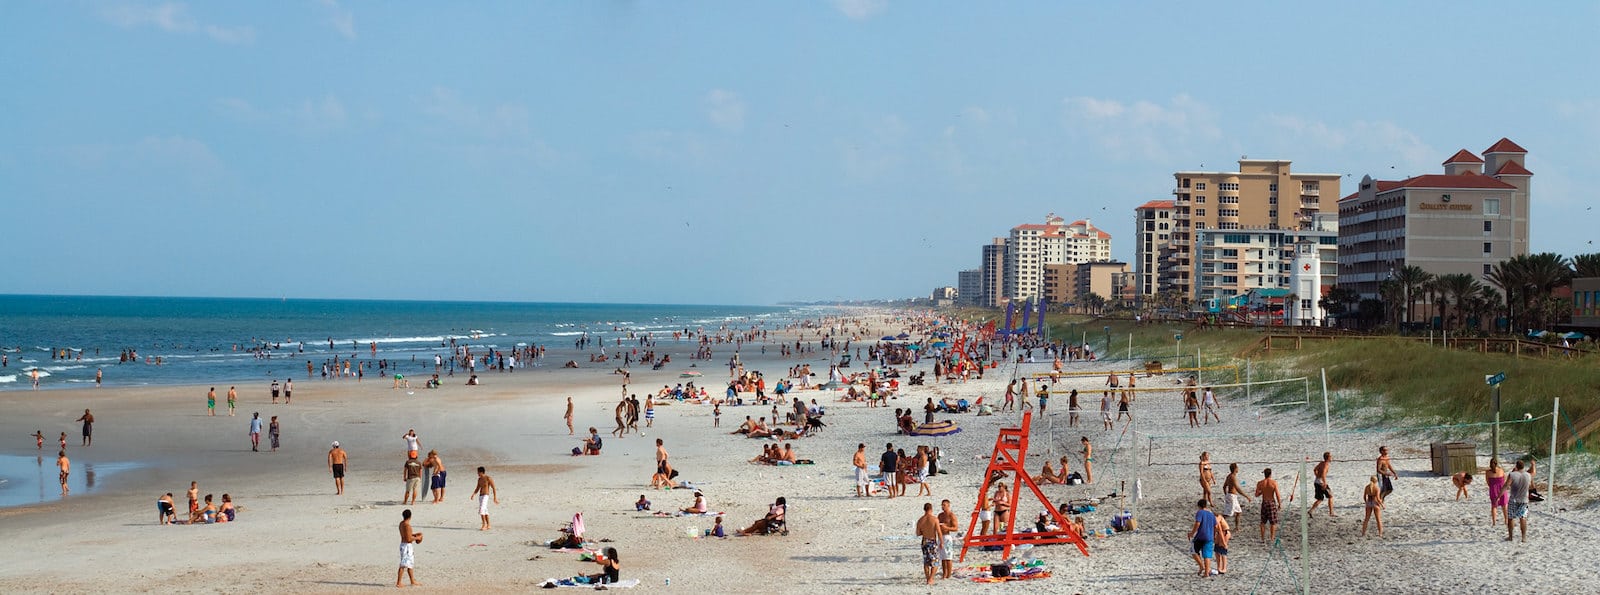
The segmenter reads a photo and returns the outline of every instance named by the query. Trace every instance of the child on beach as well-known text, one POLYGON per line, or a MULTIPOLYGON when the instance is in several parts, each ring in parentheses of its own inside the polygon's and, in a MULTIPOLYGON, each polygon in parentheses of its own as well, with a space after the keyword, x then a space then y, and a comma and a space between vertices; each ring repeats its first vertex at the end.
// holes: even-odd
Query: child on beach
POLYGON ((33 435, 36 439, 36 450, 42 450, 42 446, 44 438, 42 431, 36 430, 36 433, 33 435))

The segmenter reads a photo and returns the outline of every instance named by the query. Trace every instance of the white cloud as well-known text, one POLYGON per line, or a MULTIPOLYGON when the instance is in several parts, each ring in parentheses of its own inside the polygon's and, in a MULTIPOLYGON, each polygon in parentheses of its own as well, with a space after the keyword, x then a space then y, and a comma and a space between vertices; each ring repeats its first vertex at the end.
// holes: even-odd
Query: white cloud
POLYGON ((99 143, 68 146, 54 151, 72 165, 83 170, 102 172, 131 172, 160 175, 174 174, 188 178, 191 182, 198 183, 213 179, 225 171, 224 163, 203 141, 183 136, 148 136, 131 143, 99 143))
POLYGON ((1168 160, 1176 153, 1186 153, 1194 148, 1189 145, 1214 143, 1222 137, 1216 116, 1209 107, 1185 94, 1180 94, 1164 105, 1146 100, 1125 103, 1117 100, 1091 97, 1069 97, 1064 100, 1065 124, 1070 132, 1084 136, 1114 157, 1159 160, 1168 160))
POLYGON ((834 7, 847 17, 853 20, 866 20, 886 12, 888 5, 888 0, 833 0, 834 7))
POLYGON ((479 105, 462 98, 458 92, 450 88, 436 87, 423 103, 422 112, 435 117, 459 131, 487 138, 514 137, 525 137, 531 133, 530 117, 527 109, 519 104, 504 103, 493 105, 479 105))
POLYGON ((329 95, 320 100, 305 100, 294 113, 297 120, 308 130, 318 131, 343 127, 347 122, 347 115, 345 107, 340 100, 333 96, 329 95))
POLYGON ((746 106, 742 99, 734 92, 721 89, 714 89, 707 94, 705 101, 707 105, 707 115, 711 122, 719 128, 731 132, 736 132, 743 129, 746 112, 746 106))
POLYGON ((168 2, 153 6, 134 4, 121 4, 108 7, 101 11, 102 18, 115 25, 129 29, 149 26, 169 33, 190 34, 203 34, 215 41, 232 44, 246 44, 254 41, 255 34, 252 28, 247 26, 230 26, 202 23, 189 13, 185 4, 173 2, 168 2))
POLYGON ((325 22, 347 40, 354 40, 358 37, 354 24, 353 11, 343 8, 337 0, 317 0, 327 15, 325 22))
POLYGON ((1274 114, 1262 118, 1278 145, 1275 150, 1311 150, 1322 153, 1325 161, 1350 170, 1345 173, 1360 174, 1371 173, 1376 177, 1386 179, 1436 172, 1440 163, 1454 151, 1441 151, 1424 142, 1419 135, 1390 121, 1356 121, 1341 125, 1289 115, 1274 114))

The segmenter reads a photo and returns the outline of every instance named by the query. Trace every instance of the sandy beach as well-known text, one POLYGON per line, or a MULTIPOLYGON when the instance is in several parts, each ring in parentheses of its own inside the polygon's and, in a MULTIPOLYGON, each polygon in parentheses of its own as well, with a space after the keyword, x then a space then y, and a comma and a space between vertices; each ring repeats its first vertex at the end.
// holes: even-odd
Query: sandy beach
MULTIPOLYGON (((1186 540, 1199 490, 1194 462, 1202 449, 1212 454, 1219 486, 1230 462, 1239 461, 1246 492, 1270 465, 1289 491, 1301 456, 1323 450, 1322 422, 1301 410, 1222 402, 1222 423, 1203 426, 1195 438, 1162 440, 1153 450, 1138 449, 1122 424, 1102 432, 1096 410, 1103 375, 1065 379, 1054 388, 1049 418, 1036 422, 1029 468, 1077 450, 1077 437, 1087 435, 1097 448, 1094 485, 1043 487, 1054 501, 1129 492, 1135 473, 1143 485, 1138 531, 1089 539, 1090 557, 1066 545, 1036 548, 1051 578, 992 586, 954 579, 924 586, 913 528, 924 502, 950 498, 964 530, 997 428, 1018 423, 1016 415, 939 414, 965 430, 947 438, 896 436, 892 408, 917 408, 931 396, 999 401, 1013 369, 1008 364, 966 383, 905 386, 886 410, 836 401, 834 391, 801 391, 827 408, 823 433, 793 442, 800 456, 817 464, 781 467, 749 464, 764 442, 728 434, 747 416, 769 416, 770 406, 723 407, 722 429, 712 429, 712 406, 675 403, 658 406, 654 426, 623 439, 607 437, 601 456, 569 456, 588 426, 610 431, 621 379, 604 363, 560 370, 552 357, 539 369, 482 374, 484 386, 468 387, 458 375, 439 389, 393 390, 387 378, 330 381, 297 379, 294 404, 270 404, 266 386, 241 386, 238 416, 207 416, 204 386, 188 386, 0 392, 0 455, 32 457, 51 480, 57 435, 65 430, 75 471, 94 465, 131 467, 97 477, 94 489, 39 504, 0 509, 0 530, 12 547, 0 571, 0 592, 343 592, 393 589, 406 431, 415 428, 423 450, 438 449, 451 478, 444 502, 412 504, 414 527, 427 535, 417 549, 417 578, 424 592, 528 591, 548 579, 598 572, 597 564, 543 546, 575 512, 584 512, 590 540, 619 549, 623 579, 639 579, 638 590, 722 593, 904 593, 969 589, 1067 593, 1239 592, 1287 593, 1297 591, 1300 499, 1284 506, 1281 550, 1260 541, 1251 504, 1237 527, 1227 576, 1195 578, 1186 540), (933 497, 855 498, 849 461, 860 442, 874 461, 885 444, 940 446, 946 473, 930 479, 933 497), (708 517, 657 517, 633 509, 641 494, 667 512, 691 505, 692 490, 649 490, 656 438, 662 439, 683 479, 701 488, 730 531, 752 523, 780 495, 790 501, 790 535, 717 539, 688 537, 712 526, 708 517), (171 491, 182 510, 189 481, 198 481, 201 495, 231 493, 240 510, 238 521, 221 525, 161 526, 154 500, 171 491), (493 530, 481 531, 471 493, 474 467, 481 465, 496 479, 501 503, 491 507, 493 530), (280 416, 284 446, 277 452, 251 452, 247 429, 253 412, 280 416), (325 459, 335 439, 350 455, 346 494, 336 497, 325 459), (1085 392, 1082 428, 1068 428, 1064 393, 1073 387, 1085 392), (80 448, 77 418, 88 407, 96 417, 93 447, 80 448), (561 418, 567 396, 575 400, 577 435, 569 436, 561 418), (37 429, 48 437, 42 454, 29 436, 37 429), (1311 433, 1295 438, 1259 436, 1266 431, 1311 433)), ((1337 518, 1319 513, 1310 523, 1310 576, 1314 592, 1582 592, 1600 578, 1589 559, 1600 554, 1600 515, 1576 503, 1593 499, 1593 485, 1557 488, 1565 512, 1555 515, 1536 503, 1528 543, 1505 543, 1505 525, 1490 525, 1483 482, 1471 486, 1472 501, 1453 502, 1449 479, 1430 474, 1426 444, 1413 437, 1366 433, 1334 435, 1329 449, 1337 461, 1331 475, 1337 518), (1386 537, 1360 537, 1361 495, 1379 444, 1390 446, 1400 478, 1386 508, 1386 537)), ((631 391, 640 394, 684 381, 678 374, 694 362, 705 376, 695 380, 717 396, 726 383, 728 346, 719 346, 713 360, 688 360, 692 346, 661 343, 675 361, 659 371, 634 366, 631 391)), ((1136 406, 1140 432, 1172 435, 1190 432, 1175 391, 1142 393, 1136 406)), ((826 380, 827 352, 781 360, 772 345, 745 345, 744 365, 775 381, 796 363, 809 363, 826 380)), ((1118 498, 1086 516, 1090 528, 1105 528, 1112 513, 1132 504, 1118 498)), ((962 566, 998 562, 998 553, 973 551, 962 566)), ((1104 371, 1116 363, 1069 363, 1068 371, 1104 371)), ((1040 507, 1024 499, 1018 519, 1031 522, 1040 507)), ((901 330, 879 324, 867 338, 901 330)), ((1173 380, 1140 378, 1142 388, 1173 380)), ((1033 364, 1023 372, 1044 372, 1049 364, 1033 364)))

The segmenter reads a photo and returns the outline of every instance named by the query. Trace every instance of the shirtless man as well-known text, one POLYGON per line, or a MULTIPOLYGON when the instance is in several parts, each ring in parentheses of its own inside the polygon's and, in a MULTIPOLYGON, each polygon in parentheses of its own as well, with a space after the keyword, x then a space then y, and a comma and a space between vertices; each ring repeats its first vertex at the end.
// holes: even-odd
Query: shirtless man
POLYGON ((1264 479, 1257 482, 1254 494, 1260 499, 1260 527, 1262 542, 1268 542, 1269 524, 1271 539, 1276 540, 1279 520, 1279 511, 1281 507, 1281 497, 1278 484, 1272 478, 1272 470, 1268 467, 1264 472, 1264 479))
POLYGON ((927 585, 935 584, 936 564, 939 560, 942 543, 942 533, 938 519, 932 511, 933 507, 932 502, 924 504, 924 513, 916 522, 916 533, 921 544, 923 567, 927 585))
POLYGON ((625 420, 628 407, 628 400, 624 398, 616 405, 614 412, 617 427, 610 433, 620 439, 627 430, 627 424, 625 420))
POLYGON ((1380 482, 1381 492, 1381 498, 1387 498, 1393 491, 1393 480, 1399 478, 1392 466, 1386 446, 1380 446, 1375 470, 1380 482))
POLYGON ((947 579, 952 578, 955 549, 954 544, 954 538, 958 529, 957 518, 951 509, 951 504, 949 499, 941 500, 941 511, 938 516, 939 527, 941 534, 941 548, 940 557, 942 568, 942 578, 947 579))
POLYGON ((486 472, 485 467, 479 466, 477 470, 477 484, 471 496, 478 500, 481 520, 480 531, 486 531, 490 529, 490 518, 488 513, 491 497, 494 504, 498 504, 498 496, 497 489, 493 480, 486 472))
POLYGON ((627 401, 627 429, 637 433, 639 430, 638 423, 640 416, 640 404, 636 394, 630 397, 627 401))
POLYGON ((436 450, 431 450, 423 463, 430 488, 433 496, 432 503, 438 503, 442 501, 445 492, 447 476, 445 467, 436 450))
POLYGON ((864 443, 860 443, 857 450, 852 458, 852 464, 855 473, 856 497, 867 497, 871 496, 871 487, 870 480, 868 475, 865 450, 866 448, 864 443))
POLYGON ((1308 518, 1312 515, 1319 504, 1326 498, 1328 504, 1329 518, 1336 516, 1333 509, 1333 496, 1328 483, 1328 475, 1331 470, 1331 452, 1325 452, 1322 460, 1314 468, 1314 502, 1308 510, 1308 518))
POLYGON ((336 489, 336 495, 343 495, 344 485, 345 468, 347 460, 347 453, 341 447, 339 441, 333 441, 331 450, 329 451, 327 459, 330 470, 333 476, 336 489))
POLYGON ((68 481, 71 465, 70 461, 66 455, 64 450, 60 450, 58 453, 57 465, 59 470, 59 481, 61 488, 61 492, 63 496, 69 494, 68 481))
POLYGON ((1252 499, 1243 492, 1238 482, 1238 463, 1232 463, 1229 467, 1229 473, 1225 479, 1223 489, 1223 502, 1220 513, 1225 517, 1230 517, 1233 524, 1238 525, 1239 517, 1242 512, 1242 505, 1238 499, 1242 498, 1248 502, 1252 499))
POLYGON ((413 532, 410 522, 412 515, 411 509, 407 509, 402 512, 402 520, 399 527, 401 541, 400 546, 400 558, 396 585, 397 589, 405 586, 401 583, 402 578, 409 577, 411 586, 419 586, 414 577, 414 544, 420 544, 424 535, 420 532, 413 532))
POLYGON ((92 446, 92 425, 94 422, 94 418, 89 409, 85 409, 84 414, 75 421, 82 422, 82 446, 92 446))
POLYGON ((227 395, 228 412, 229 416, 235 416, 237 394, 236 387, 230 386, 227 395))
POLYGON ((573 420, 574 414, 574 404, 571 397, 567 397, 566 410, 564 415, 564 419, 569 431, 569 436, 574 434, 573 420))

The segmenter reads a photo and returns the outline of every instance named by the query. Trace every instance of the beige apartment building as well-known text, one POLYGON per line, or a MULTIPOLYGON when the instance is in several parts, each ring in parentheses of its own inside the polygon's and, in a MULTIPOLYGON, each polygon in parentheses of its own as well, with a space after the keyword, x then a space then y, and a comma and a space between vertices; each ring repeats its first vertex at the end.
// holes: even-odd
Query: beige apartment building
POLYGON ((1196 259, 1197 231, 1205 229, 1237 230, 1242 229, 1292 230, 1310 226, 1316 215, 1324 211, 1333 212, 1335 197, 1339 196, 1340 175, 1331 173, 1293 173, 1290 161, 1240 159, 1237 172, 1181 171, 1174 173, 1173 223, 1167 252, 1157 268, 1156 292, 1174 288, 1193 302, 1199 285, 1200 264, 1196 259))
POLYGON ((1160 268, 1163 251, 1167 249, 1172 229, 1174 209, 1174 200, 1157 200, 1148 202, 1135 208, 1135 224, 1136 236, 1135 257, 1132 285, 1137 296, 1155 296, 1159 289, 1157 272, 1160 268))
POLYGON ((1362 178, 1358 191, 1339 200, 1339 286, 1353 289, 1364 298, 1377 298, 1379 285, 1401 267, 1416 266, 1435 275, 1457 274, 1486 275, 1496 263, 1528 252, 1531 172, 1525 167, 1526 150, 1504 137, 1483 152, 1482 158, 1462 149, 1443 163, 1444 173, 1423 175, 1396 181, 1376 180, 1369 176, 1362 178))
POLYGON ((1013 228, 1006 244, 1004 290, 1004 297, 1014 300, 1026 300, 1044 297, 1044 266, 1054 264, 1071 264, 1111 260, 1110 234, 1093 226, 1089 220, 1078 220, 1069 224, 1053 213, 1048 215, 1044 224, 1024 224, 1013 228))
POLYGON ((1126 263, 1113 261, 1053 264, 1045 265, 1043 272, 1043 297, 1051 304, 1075 304, 1081 306, 1090 293, 1105 298, 1108 304, 1114 303, 1122 293, 1121 285, 1129 268, 1126 263))

